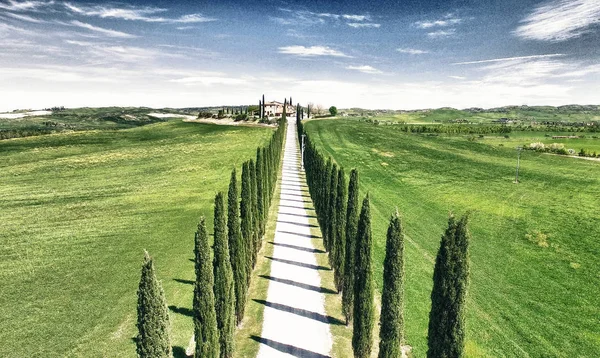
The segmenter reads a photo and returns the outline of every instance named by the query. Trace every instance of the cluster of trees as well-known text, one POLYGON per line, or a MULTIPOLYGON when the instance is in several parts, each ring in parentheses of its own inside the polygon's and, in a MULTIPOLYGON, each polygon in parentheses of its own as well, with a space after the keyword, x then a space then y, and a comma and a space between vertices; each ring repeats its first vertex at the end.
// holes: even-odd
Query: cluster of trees
POLYGON ((49 129, 43 128, 22 128, 18 129, 4 129, 0 130, 0 140, 16 138, 42 135, 54 133, 56 131, 49 129))
MULTIPOLYGON (((330 157, 326 160, 311 142, 309 136, 304 136, 304 163, 307 181, 324 242, 334 274, 336 288, 342 295, 342 308, 347 324, 353 323, 352 345, 355 358, 370 357, 373 343, 374 311, 374 295, 370 198, 366 195, 359 210, 359 175, 357 169, 352 169, 348 186, 343 168, 339 167, 330 157)), ((451 215, 446 232, 442 236, 434 270, 428 338, 428 357, 461 357, 464 349, 464 306, 468 284, 469 270, 467 216, 457 220, 451 215)), ((379 358, 400 358, 404 336, 404 233, 400 215, 397 211, 392 214, 387 233, 380 324, 379 358)), ((299 139, 304 134, 302 122, 297 121, 299 139)))
MULTIPOLYGON (((242 167, 241 180, 241 194, 239 190, 237 171, 232 169, 227 200, 227 212, 223 193, 219 192, 215 197, 214 214, 214 242, 212 252, 206 227, 205 217, 201 217, 195 236, 195 268, 196 278, 194 286, 193 309, 195 348, 195 357, 220 358, 233 358, 235 327, 243 320, 251 274, 257 260, 257 255, 260 250, 278 173, 287 121, 283 116, 278 127, 267 146, 257 148, 256 159, 245 162, 242 167)), ((163 290, 155 274, 152 260, 146 252, 138 292, 138 316, 137 320, 138 334, 136 341, 138 355, 143 358, 172 357, 172 350, 169 335, 169 323, 168 310, 163 290)))

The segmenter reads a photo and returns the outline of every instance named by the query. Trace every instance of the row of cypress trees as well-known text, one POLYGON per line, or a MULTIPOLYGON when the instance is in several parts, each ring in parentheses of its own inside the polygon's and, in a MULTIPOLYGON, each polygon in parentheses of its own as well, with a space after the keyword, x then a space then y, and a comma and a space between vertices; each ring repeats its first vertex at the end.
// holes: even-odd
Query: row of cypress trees
MULTIPOLYGON (((233 358, 235 328, 243 319, 250 277, 260 249, 279 168, 287 122, 284 115, 267 146, 257 148, 256 159, 243 163, 241 177, 241 199, 238 195, 237 171, 232 169, 227 200, 227 213, 223 193, 217 193, 214 206, 214 244, 211 252, 205 217, 201 217, 195 235, 194 248, 196 281, 194 285, 193 308, 195 347, 195 357, 233 358)), ((156 277, 152 259, 146 251, 138 292, 137 320, 138 334, 136 341, 138 357, 172 357, 168 309, 160 281, 156 277)))
MULTIPOLYGON (((344 170, 329 158, 325 160, 307 136, 304 136, 304 164, 308 184, 326 249, 329 253, 330 264, 333 268, 336 288, 342 293, 342 310, 348 324, 353 321, 352 345, 355 358, 370 357, 373 343, 374 307, 373 299, 374 289, 372 266, 372 243, 370 201, 368 194, 363 200, 359 216, 358 211, 359 190, 358 186, 359 176, 356 169, 352 169, 347 192, 344 170)), ((451 215, 446 232, 442 237, 434 269, 428 339, 428 357, 461 357, 464 349, 464 306, 468 284, 469 269, 467 216, 457 220, 451 215)), ((396 358, 401 356, 404 339, 404 233, 400 215, 397 210, 391 216, 386 239, 380 327, 379 358, 396 358)), ((297 121, 299 139, 304 134, 302 122, 297 121)))

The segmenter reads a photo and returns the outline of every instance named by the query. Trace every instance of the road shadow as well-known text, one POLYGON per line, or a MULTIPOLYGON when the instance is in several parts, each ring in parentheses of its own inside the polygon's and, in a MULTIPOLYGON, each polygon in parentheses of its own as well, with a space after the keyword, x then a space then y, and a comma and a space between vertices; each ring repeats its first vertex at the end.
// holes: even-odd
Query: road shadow
POLYGON ((264 344, 272 348, 281 352, 289 354, 295 357, 304 358, 331 358, 330 356, 324 355, 307 350, 290 345, 282 343, 272 340, 256 336, 251 334, 250 338, 259 343, 264 344))
POLYGON ((310 210, 314 210, 315 209, 311 207, 297 206, 284 205, 280 204, 279 207, 287 208, 300 209, 310 210))
POLYGON ((337 294, 338 292, 327 288, 306 284, 291 280, 279 278, 271 276, 263 275, 259 275, 259 277, 270 280, 276 282, 289 285, 308 290, 326 294, 337 294))
MULTIPOLYGON (((174 278, 173 280, 180 283, 185 284, 194 285, 195 283, 195 281, 182 279, 174 278)), ((193 259, 192 261, 194 261, 193 259)))
POLYGON ((168 308, 175 313, 184 315, 189 317, 193 317, 193 310, 192 310, 188 308, 175 306, 173 305, 169 305, 168 308))
POLYGON ((173 358, 186 358, 189 356, 187 356, 185 348, 184 348, 180 346, 174 346, 172 347, 173 353, 173 358))
POLYGON ((298 217, 307 218, 317 218, 316 216, 312 215, 307 215, 309 214, 304 215, 291 213, 283 212, 279 211, 278 214, 287 215, 298 217))
POLYGON ((322 237, 310 234, 305 234, 294 232, 287 231, 281 230, 276 231, 278 232, 288 234, 290 234, 306 238, 313 239, 321 239, 322 237))
POLYGON ((290 221, 277 220, 277 223, 283 223, 300 226, 305 227, 317 228, 318 226, 313 224, 303 223, 292 222, 290 221))
POLYGON ((324 323, 334 325, 345 325, 345 322, 337 318, 315 312, 310 311, 289 306, 277 303, 256 299, 252 300, 256 302, 275 309, 294 314, 307 318, 315 320, 324 323))
POLYGON ((289 244, 277 243, 271 241, 267 243, 274 245, 283 247, 311 253, 326 253, 325 251, 318 249, 303 247, 289 244))
POLYGON ((292 199, 284 198, 280 198, 281 201, 296 202, 301 203, 305 203, 305 201, 301 200, 292 199))
POLYGON ((279 262, 287 264, 315 270, 331 271, 331 268, 323 266, 318 265, 314 265, 300 262, 289 260, 271 257, 269 256, 264 256, 268 259, 279 262))

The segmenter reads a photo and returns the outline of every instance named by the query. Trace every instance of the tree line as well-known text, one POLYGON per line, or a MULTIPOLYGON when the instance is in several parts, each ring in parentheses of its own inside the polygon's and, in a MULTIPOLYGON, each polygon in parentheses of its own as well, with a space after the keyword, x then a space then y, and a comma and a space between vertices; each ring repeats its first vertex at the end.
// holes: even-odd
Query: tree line
MULTIPOLYGON (((359 212, 359 172, 355 169, 351 169, 349 183, 346 184, 345 172, 329 156, 326 160, 304 131, 301 121, 297 121, 299 140, 304 140, 304 165, 307 182, 330 263, 334 271, 335 286, 342 297, 342 310, 348 326, 352 322, 352 347, 355 358, 369 358, 373 348, 373 330, 375 317, 371 219, 369 194, 365 195, 359 212)), ((469 248, 468 215, 458 219, 450 215, 447 229, 441 239, 434 269, 428 332, 428 357, 463 357, 465 331, 464 310, 469 274, 469 248)), ((405 236, 400 213, 396 210, 391 216, 386 238, 386 252, 384 262, 383 286, 381 302, 379 358, 400 358, 405 342, 404 329, 404 288, 405 284, 404 245, 405 236)))
MULTIPOLYGON (((287 123, 285 115, 278 121, 278 127, 267 146, 257 148, 256 158, 242 163, 241 188, 238 184, 236 168, 232 170, 227 198, 227 211, 223 192, 216 193, 214 208, 214 238, 212 251, 206 225, 206 219, 201 217, 195 234, 194 247, 195 278, 193 301, 193 312, 195 347, 195 357, 210 358, 233 358, 235 328, 243 319, 251 275, 260 250, 278 173, 287 123)), ((142 358, 173 357, 169 331, 170 327, 167 303, 161 285, 156 276, 152 258, 146 251, 138 290, 136 347, 138 356, 142 358)))

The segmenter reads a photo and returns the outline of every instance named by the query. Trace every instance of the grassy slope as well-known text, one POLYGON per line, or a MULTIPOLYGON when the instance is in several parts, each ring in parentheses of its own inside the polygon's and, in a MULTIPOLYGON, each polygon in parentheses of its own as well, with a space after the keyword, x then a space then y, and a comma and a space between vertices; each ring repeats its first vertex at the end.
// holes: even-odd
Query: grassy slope
POLYGON ((0 356, 82 356, 135 357, 135 347, 131 339, 136 333, 136 293, 144 247, 154 256, 158 277, 162 280, 168 302, 172 307, 173 343, 178 354, 186 346, 192 333, 192 322, 188 315, 191 308, 192 285, 182 280, 193 280, 193 234, 200 214, 212 219, 212 202, 216 191, 227 189, 230 170, 255 154, 255 148, 270 136, 271 130, 210 125, 174 121, 121 131, 92 131, 0 141, 0 232, 2 237, 0 279, 3 283, 0 298, 0 356))
POLYGON ((593 356, 600 350, 599 295, 598 281, 600 245, 597 240, 600 235, 600 199, 597 194, 600 183, 599 163, 527 152, 522 156, 521 185, 512 184, 515 160, 514 149, 497 147, 450 138, 407 135, 386 127, 374 126, 360 121, 314 121, 306 124, 307 131, 318 145, 332 154, 335 160, 347 168, 356 167, 360 170, 362 193, 370 192, 372 196, 373 231, 375 239, 376 282, 381 290, 386 225, 388 218, 396 205, 402 213, 408 237, 407 254, 406 319, 408 344, 414 346, 414 356, 425 357, 432 271, 440 236, 445 228, 448 212, 462 213, 472 210, 471 232, 473 237, 471 255, 472 266, 471 287, 467 310, 467 342, 468 356, 512 357, 517 356, 593 356), (551 247, 543 248, 529 241, 525 235, 536 230, 546 233, 551 247))
MULTIPOLYGON (((507 118, 528 121, 554 121, 577 122, 600 121, 600 111, 591 110, 563 109, 559 110, 553 107, 531 107, 526 110, 518 108, 512 108, 504 112, 482 111, 484 112, 472 112, 448 108, 443 108, 431 110, 424 112, 391 113, 379 115, 373 119, 381 120, 400 121, 408 123, 446 123, 454 120, 461 119, 467 120, 471 122, 488 122, 502 118, 507 118)), ((357 113, 368 113, 374 111, 360 111, 357 113)))

